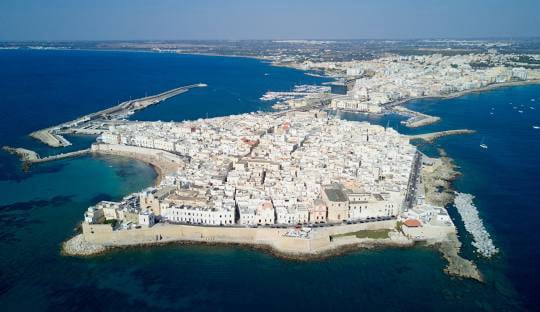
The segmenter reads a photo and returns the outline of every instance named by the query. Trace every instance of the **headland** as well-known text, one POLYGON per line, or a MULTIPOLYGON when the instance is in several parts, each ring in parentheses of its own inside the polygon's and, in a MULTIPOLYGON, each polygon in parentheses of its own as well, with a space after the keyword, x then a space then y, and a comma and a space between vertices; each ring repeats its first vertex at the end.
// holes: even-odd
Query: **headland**
MULTIPOLYGON (((535 71, 498 65, 488 69, 473 69, 470 64, 480 59, 504 64, 508 57, 490 55, 449 57, 448 56, 388 57, 370 61, 333 63, 331 71, 343 70, 354 83, 345 95, 334 95, 331 89, 306 86, 287 94, 280 94, 287 110, 282 112, 257 113, 177 123, 123 121, 123 117, 133 112, 185 91, 192 86, 175 89, 155 96, 132 101, 42 131, 41 138, 52 146, 65 146, 60 133, 98 134, 98 139, 89 151, 135 158, 154 165, 160 174, 157 185, 126 197, 118 202, 100 202, 86 210, 82 227, 83 233, 64 244, 64 253, 70 255, 90 255, 121 247, 180 242, 247 245, 270 250, 283 257, 302 259, 320 258, 350 250, 380 246, 408 247, 420 242, 436 246, 449 263, 446 270, 449 274, 483 280, 474 263, 459 256, 460 243, 453 222, 445 208, 455 200, 450 184, 458 174, 449 158, 433 159, 419 153, 409 141, 418 139, 431 142, 442 136, 473 133, 473 129, 451 130, 413 136, 403 136, 391 129, 362 123, 344 121, 327 113, 327 109, 377 114, 393 111, 411 117, 403 123, 410 127, 418 127, 439 121, 438 117, 426 115, 397 106, 413 99, 431 97, 450 97, 499 87, 539 82, 535 71)), ((40 156, 25 150, 10 149, 29 160, 40 162, 40 156)), ((489 247, 478 252, 489 259, 498 249, 489 247)), ((310 64, 310 68, 324 69, 329 64, 310 64)), ((470 227, 477 228, 475 220, 470 227)))

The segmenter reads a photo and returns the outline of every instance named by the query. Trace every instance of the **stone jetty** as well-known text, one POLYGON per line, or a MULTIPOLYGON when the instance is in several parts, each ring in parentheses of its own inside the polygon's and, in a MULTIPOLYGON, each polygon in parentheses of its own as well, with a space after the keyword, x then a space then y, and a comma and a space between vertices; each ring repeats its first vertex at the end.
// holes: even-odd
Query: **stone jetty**
POLYGON ((477 209, 473 202, 474 196, 470 194, 460 193, 456 193, 454 203, 464 223, 466 229, 473 237, 473 241, 472 245, 476 248, 478 253, 484 257, 489 258, 498 253, 498 249, 494 245, 490 235, 485 228, 483 223, 479 216, 478 210, 477 209))

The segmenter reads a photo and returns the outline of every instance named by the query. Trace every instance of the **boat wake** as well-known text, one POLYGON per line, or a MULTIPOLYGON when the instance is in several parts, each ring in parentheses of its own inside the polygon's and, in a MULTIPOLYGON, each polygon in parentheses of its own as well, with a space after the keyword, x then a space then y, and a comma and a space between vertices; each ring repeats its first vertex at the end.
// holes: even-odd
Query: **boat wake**
POLYGON ((477 208, 473 203, 474 195, 463 193, 456 193, 457 195, 454 201, 455 206, 460 214, 465 226, 465 228, 473 237, 472 245, 475 247, 477 252, 484 257, 489 258, 498 253, 500 251, 494 245, 490 235, 485 228, 483 222, 480 218, 477 208))

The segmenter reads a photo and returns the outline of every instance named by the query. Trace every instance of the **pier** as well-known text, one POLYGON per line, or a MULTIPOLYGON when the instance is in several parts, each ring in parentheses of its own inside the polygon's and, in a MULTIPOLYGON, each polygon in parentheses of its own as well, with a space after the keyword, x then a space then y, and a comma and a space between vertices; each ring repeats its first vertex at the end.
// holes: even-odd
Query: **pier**
POLYGON ((193 88, 208 86, 203 83, 199 83, 175 88, 158 94, 132 100, 125 101, 115 106, 96 112, 83 116, 72 121, 66 122, 59 125, 32 132, 30 136, 52 147, 65 147, 72 144, 60 134, 63 133, 73 133, 95 135, 101 134, 106 129, 100 129, 100 124, 123 119, 140 110, 186 92, 193 88))
POLYGON ((30 163, 41 163, 56 160, 68 158, 76 157, 90 153, 90 148, 86 149, 70 152, 53 155, 41 158, 42 157, 38 157, 38 158, 33 160, 29 160, 30 163))
POLYGON ((28 149, 20 148, 16 148, 5 146, 2 149, 7 152, 19 156, 21 160, 31 164, 38 163, 42 163, 62 159, 80 156, 91 152, 91 148, 76 151, 63 153, 44 157, 43 158, 36 152, 28 149))
POLYGON ((114 119, 115 116, 120 116, 124 117, 135 112, 136 111, 142 109, 173 97, 186 92, 190 90, 188 89, 199 87, 205 87, 208 85, 201 83, 180 87, 163 92, 159 94, 136 99, 123 102, 116 106, 85 116, 91 119, 98 117, 109 119, 114 119))
POLYGON ((476 132, 475 130, 463 129, 460 129, 456 130, 449 130, 437 132, 423 134, 413 135, 407 135, 405 136, 411 140, 423 140, 427 142, 432 142, 441 137, 453 135, 471 134, 476 132))
POLYGON ((390 111, 393 111, 398 114, 403 116, 410 117, 406 120, 400 122, 410 128, 415 128, 424 126, 435 123, 440 121, 440 117, 428 115, 415 111, 406 108, 398 105, 390 109, 390 111))

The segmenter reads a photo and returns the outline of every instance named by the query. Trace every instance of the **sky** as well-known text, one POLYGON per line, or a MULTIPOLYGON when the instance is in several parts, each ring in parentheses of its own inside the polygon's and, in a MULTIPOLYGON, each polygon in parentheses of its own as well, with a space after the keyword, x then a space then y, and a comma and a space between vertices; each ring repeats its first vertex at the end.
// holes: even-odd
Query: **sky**
POLYGON ((0 41, 49 40, 145 40, 272 39, 382 39, 540 37, 540 0, 335 0, 130 0, 0 0, 0 41))

